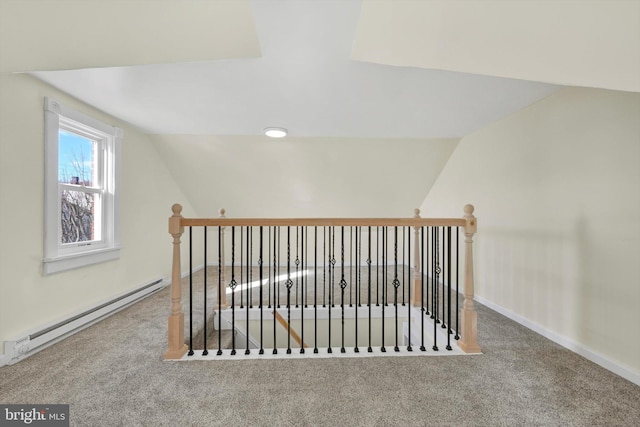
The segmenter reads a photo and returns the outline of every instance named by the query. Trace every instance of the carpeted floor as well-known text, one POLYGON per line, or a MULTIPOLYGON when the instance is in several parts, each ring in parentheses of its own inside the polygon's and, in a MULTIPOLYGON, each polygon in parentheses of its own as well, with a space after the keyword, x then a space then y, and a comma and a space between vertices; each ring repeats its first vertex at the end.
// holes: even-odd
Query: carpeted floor
POLYGON ((165 290, 15 365, 0 368, 0 403, 70 403, 71 425, 92 426, 269 425, 372 426, 413 425, 458 426, 640 426, 640 388, 485 307, 479 306, 479 338, 484 354, 476 356, 294 360, 263 360, 192 362, 166 362, 161 359, 166 346, 166 320, 169 310, 169 291, 165 290))

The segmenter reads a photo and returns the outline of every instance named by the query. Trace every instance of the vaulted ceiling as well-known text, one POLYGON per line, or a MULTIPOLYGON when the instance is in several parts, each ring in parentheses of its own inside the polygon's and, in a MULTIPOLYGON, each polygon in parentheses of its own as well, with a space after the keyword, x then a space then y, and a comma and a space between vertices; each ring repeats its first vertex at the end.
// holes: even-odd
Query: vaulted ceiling
MULTIPOLYGON (((66 71, 34 73, 40 78, 151 133, 170 134, 257 135, 267 126, 283 126, 296 136, 310 137, 427 138, 460 137, 527 105, 555 91, 557 87, 535 82, 428 69, 390 66, 352 60, 351 56, 362 6, 361 1, 347 0, 332 1, 256 0, 240 14, 235 8, 223 12, 241 23, 236 27, 227 27, 225 40, 239 43, 238 53, 230 58, 229 48, 209 55, 224 55, 225 60, 178 63, 95 68, 66 71), (260 46, 258 58, 254 48, 260 46)), ((206 26, 201 37, 194 37, 203 52, 209 46, 203 40, 221 39, 219 34, 208 34, 206 26)), ((366 26, 361 24, 360 39, 368 40, 366 26)), ((172 44, 189 46, 191 37, 181 34, 186 40, 172 44)), ((219 17, 222 12, 205 9, 203 13, 219 17)), ((203 27, 202 18, 198 18, 192 25, 203 27)), ((165 51, 159 48, 158 57, 165 51)))
POLYGON ((303 0, 224 0, 210 1, 0 0, 0 72, 26 72, 148 133, 180 185, 201 215, 211 215, 220 205, 234 206, 240 215, 248 215, 275 199, 292 215, 312 214, 311 204, 327 206, 326 213, 392 215, 419 205, 460 138, 531 104, 570 84, 633 91, 640 91, 640 2, 505 1, 303 0), (261 130, 271 125, 288 128, 292 138, 269 145, 261 130), (382 201, 392 201, 396 207, 387 209, 382 201))

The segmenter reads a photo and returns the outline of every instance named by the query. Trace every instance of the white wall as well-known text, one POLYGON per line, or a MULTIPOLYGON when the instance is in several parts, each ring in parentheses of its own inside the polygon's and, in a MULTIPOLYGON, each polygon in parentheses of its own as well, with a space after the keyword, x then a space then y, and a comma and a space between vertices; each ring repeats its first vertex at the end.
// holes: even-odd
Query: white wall
MULTIPOLYGON (((187 215, 194 213, 146 136, 129 126, 95 110, 27 75, 0 74, 0 201, 0 312, 0 343, 26 331, 60 319, 111 297, 142 285, 159 276, 169 277, 171 262, 171 238, 167 231, 167 219, 171 214, 171 205, 177 201, 183 204, 187 215), (121 207, 121 240, 123 249, 119 260, 46 276, 42 276, 43 242, 44 142, 43 129, 43 100, 44 96, 50 96, 73 108, 124 129, 121 207)), ((158 307, 169 311, 169 300, 166 307, 158 307)))
POLYGON ((462 139, 422 205, 425 215, 436 216, 447 213, 469 202, 475 205, 479 225, 475 248, 476 288, 478 296, 509 311, 540 330, 548 332, 583 353, 617 365, 637 381, 640 377, 640 311, 638 307, 640 294, 640 94, 571 87, 462 139))

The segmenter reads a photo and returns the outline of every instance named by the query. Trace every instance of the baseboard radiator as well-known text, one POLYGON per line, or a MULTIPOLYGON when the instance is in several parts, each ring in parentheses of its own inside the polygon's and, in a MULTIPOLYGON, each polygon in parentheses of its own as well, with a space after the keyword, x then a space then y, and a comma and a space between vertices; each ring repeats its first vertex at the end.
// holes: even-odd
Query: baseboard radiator
POLYGON ((158 278, 134 290, 118 296, 56 323, 46 326, 25 334, 16 339, 4 341, 4 358, 0 361, 10 365, 14 364, 83 329, 90 326, 140 300, 160 290, 170 283, 164 279, 158 278))

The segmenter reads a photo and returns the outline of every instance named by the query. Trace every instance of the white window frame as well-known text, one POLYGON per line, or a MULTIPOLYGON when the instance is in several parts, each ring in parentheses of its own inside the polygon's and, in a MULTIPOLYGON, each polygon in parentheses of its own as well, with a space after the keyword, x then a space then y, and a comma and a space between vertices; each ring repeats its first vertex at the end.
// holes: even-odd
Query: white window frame
POLYGON ((52 98, 45 97, 44 106, 45 113, 44 130, 45 143, 44 258, 43 262, 45 275, 107 261, 118 259, 120 254, 119 186, 121 147, 123 136, 123 130, 107 124, 65 106, 52 98), (100 221, 100 239, 96 241, 61 244, 61 208, 60 195, 62 189, 99 193, 101 198, 100 211, 95 215, 96 221, 100 221), (97 153, 98 178, 95 187, 81 187, 58 182, 59 129, 69 131, 97 142, 97 153))

